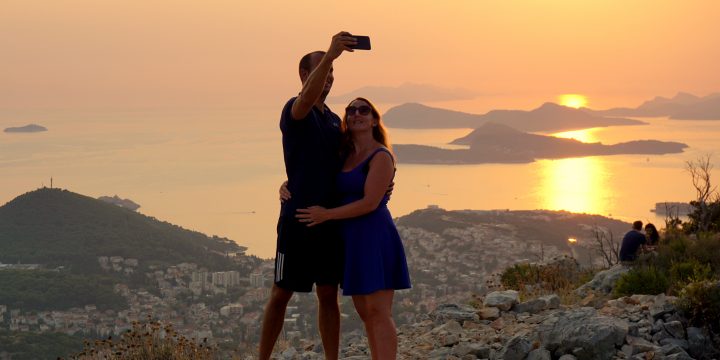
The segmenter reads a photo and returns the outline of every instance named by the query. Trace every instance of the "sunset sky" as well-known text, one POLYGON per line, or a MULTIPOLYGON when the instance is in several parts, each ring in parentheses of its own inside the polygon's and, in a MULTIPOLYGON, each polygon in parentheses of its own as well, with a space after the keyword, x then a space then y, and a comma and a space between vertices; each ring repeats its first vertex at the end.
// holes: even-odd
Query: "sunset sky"
POLYGON ((36 108, 275 107, 298 91, 297 60, 307 51, 327 48, 331 35, 341 30, 371 36, 373 51, 344 54, 336 64, 335 96, 366 86, 397 87, 410 82, 471 93, 475 98, 460 100, 447 107, 478 111, 499 107, 533 108, 545 101, 555 101, 560 94, 582 94, 588 97, 588 107, 634 106, 657 95, 670 96, 681 90, 700 95, 720 91, 720 20, 720 2, 715 0, 680 1, 658 0, 436 0, 343 2, 339 1, 295 1, 183 0, 3 0, 0 4, 0 107, 14 109, 36 108))

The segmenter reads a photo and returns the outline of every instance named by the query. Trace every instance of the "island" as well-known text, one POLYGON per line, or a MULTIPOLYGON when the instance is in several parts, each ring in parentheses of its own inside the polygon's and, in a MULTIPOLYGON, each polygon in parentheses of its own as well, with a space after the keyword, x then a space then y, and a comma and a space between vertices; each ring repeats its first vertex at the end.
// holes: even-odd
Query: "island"
POLYGON ((415 103, 409 103, 392 108, 383 115, 383 120, 388 127, 395 128, 423 129, 442 128, 476 128, 490 122, 509 126, 518 130, 530 132, 554 132, 575 130, 598 127, 629 125, 645 125, 645 122, 637 120, 604 116, 552 103, 546 103, 532 111, 514 110, 494 110, 482 115, 473 114, 431 107, 415 103))
POLYGON ((493 163, 528 163, 540 159, 553 159, 605 155, 634 154, 657 154, 680 153, 686 148, 686 144, 675 142, 666 142, 654 140, 639 140, 609 145, 605 145, 601 143, 584 143, 574 139, 569 139, 526 133, 501 124, 487 123, 464 137, 455 140, 450 144, 461 145, 468 145, 468 149, 443 149, 429 146, 409 144, 398 144, 393 147, 400 163, 431 164, 470 164, 493 163))
POLYGON ((42 126, 35 124, 30 124, 25 126, 19 127, 9 127, 4 129, 4 132, 9 133, 31 133, 47 131, 48 129, 42 126))
POLYGON ((655 204, 655 208, 650 211, 654 212, 659 215, 668 216, 686 216, 694 211, 694 206, 687 202, 659 202, 655 204))
POLYGON ((658 117, 668 117, 675 120, 720 120, 720 93, 715 93, 702 97, 683 92, 680 92, 671 98, 667 98, 658 96, 651 100, 646 101, 635 108, 614 108, 606 110, 597 110, 583 109, 592 115, 608 116, 658 117))

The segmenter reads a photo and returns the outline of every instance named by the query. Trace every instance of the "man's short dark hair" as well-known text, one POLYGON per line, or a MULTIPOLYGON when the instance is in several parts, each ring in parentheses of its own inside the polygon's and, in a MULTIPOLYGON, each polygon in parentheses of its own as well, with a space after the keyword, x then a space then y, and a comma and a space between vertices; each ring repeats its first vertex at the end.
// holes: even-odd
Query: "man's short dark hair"
POLYGON ((638 220, 639 221, 635 221, 632 226, 633 228, 634 229, 639 231, 642 230, 643 222, 638 220))
POLYGON ((324 55, 327 52, 323 51, 315 51, 309 53, 302 57, 299 63, 299 71, 305 70, 309 72, 312 70, 312 59, 313 55, 318 54, 324 55))

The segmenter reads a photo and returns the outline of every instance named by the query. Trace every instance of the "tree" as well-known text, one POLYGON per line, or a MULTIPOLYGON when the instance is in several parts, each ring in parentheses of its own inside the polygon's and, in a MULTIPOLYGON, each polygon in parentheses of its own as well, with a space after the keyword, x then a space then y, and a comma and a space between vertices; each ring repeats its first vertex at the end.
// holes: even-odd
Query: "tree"
POLYGON ((718 230, 718 221, 720 217, 720 195, 717 191, 717 186, 713 186, 711 182, 711 172, 713 168, 712 161, 712 154, 708 153, 699 157, 695 160, 686 162, 685 170, 689 172, 692 178, 692 184, 696 191, 696 199, 690 202, 694 210, 689 216, 690 220, 687 229, 690 232, 706 232, 712 230, 718 230))
POLYGON ((595 239, 595 246, 596 250, 601 256, 607 267, 611 267, 619 262, 620 243, 615 238, 612 230, 607 230, 595 224, 591 230, 593 238, 595 239))
POLYGON ((680 212, 679 206, 675 204, 671 206, 667 201, 664 205, 665 209, 665 219, 664 219, 666 231, 674 231, 679 229, 682 224, 682 221, 679 214, 680 212))

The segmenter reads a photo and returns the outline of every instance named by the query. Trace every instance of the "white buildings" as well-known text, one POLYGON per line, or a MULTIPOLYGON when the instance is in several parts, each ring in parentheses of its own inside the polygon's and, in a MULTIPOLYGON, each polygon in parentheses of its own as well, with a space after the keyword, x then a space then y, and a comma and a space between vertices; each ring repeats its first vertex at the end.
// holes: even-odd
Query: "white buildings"
POLYGON ((232 315, 242 315, 244 311, 244 307, 242 304, 234 303, 233 304, 229 304, 220 308, 220 315, 223 316, 228 317, 232 315))
POLYGON ((226 272, 218 272, 212 273, 212 285, 218 287, 223 287, 225 288, 238 286, 240 283, 240 275, 238 271, 228 271, 226 272))
POLYGON ((251 274, 250 273, 250 278, 249 278, 251 286, 252 286, 256 288, 261 288, 265 286, 265 278, 263 273, 255 272, 251 274))

